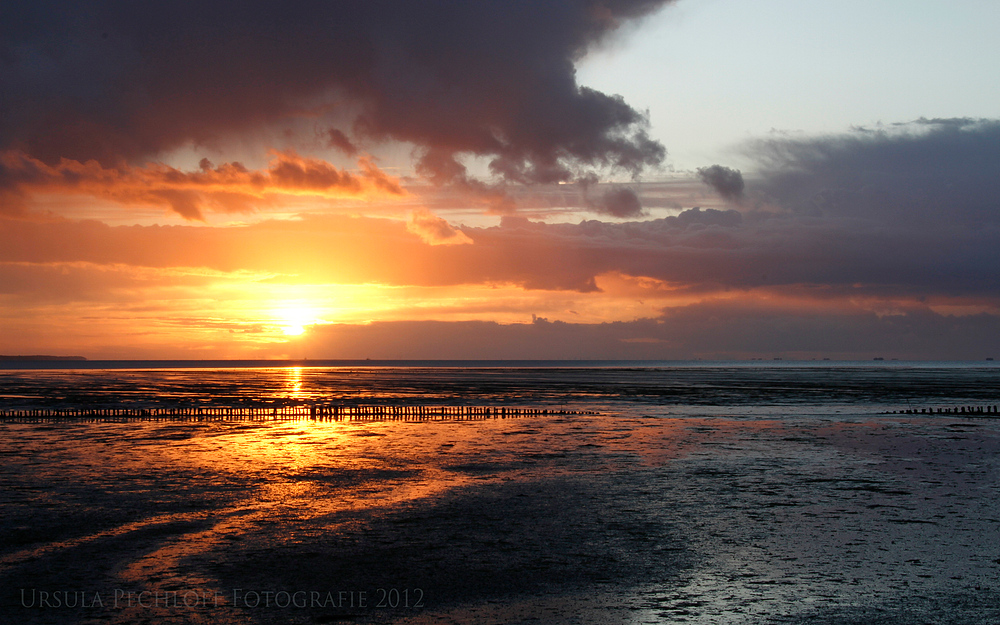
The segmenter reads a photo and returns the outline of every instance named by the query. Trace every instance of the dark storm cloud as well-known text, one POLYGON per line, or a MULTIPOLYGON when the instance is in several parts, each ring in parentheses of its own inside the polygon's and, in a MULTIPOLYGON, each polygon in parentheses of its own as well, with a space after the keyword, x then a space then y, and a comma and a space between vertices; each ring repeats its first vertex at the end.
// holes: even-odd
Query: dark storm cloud
POLYGON ((582 171, 606 166, 634 174, 663 160, 664 148, 646 134, 648 119, 619 98, 577 85, 573 62, 625 22, 642 18, 671 0, 447 1, 297 0, 185 1, 163 2, 16 0, 0 6, 0 149, 17 149, 52 166, 62 158, 84 162, 92 158, 107 166, 138 159, 190 142, 209 144, 232 133, 244 133, 294 117, 353 116, 353 123, 327 132, 329 143, 350 153, 359 140, 395 140, 415 143, 424 171, 444 182, 465 175, 454 158, 462 154, 486 156, 495 172, 512 181, 547 182, 573 179, 582 171))
POLYGON ((718 165, 711 166, 697 169, 697 174, 702 181, 713 189, 721 196, 726 199, 735 201, 742 198, 745 185, 741 171, 718 165))

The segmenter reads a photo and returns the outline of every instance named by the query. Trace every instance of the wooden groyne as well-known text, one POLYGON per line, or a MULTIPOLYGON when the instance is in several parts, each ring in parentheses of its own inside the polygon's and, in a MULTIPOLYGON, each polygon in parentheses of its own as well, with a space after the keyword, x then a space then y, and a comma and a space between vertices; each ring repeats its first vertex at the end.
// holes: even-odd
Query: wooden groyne
POLYGON ((888 411, 886 414, 927 415, 954 415, 975 418, 996 418, 1000 417, 1000 406, 996 405, 973 406, 964 406, 920 408, 911 408, 892 411, 888 411))
POLYGON ((15 410, 0 410, 0 421, 32 422, 77 420, 94 421, 132 421, 165 420, 188 421, 279 421, 302 420, 328 421, 460 421, 518 418, 543 416, 597 414, 592 411, 584 411, 518 406, 452 406, 300 404, 296 405, 238 407, 216 406, 182 407, 46 408, 15 410))

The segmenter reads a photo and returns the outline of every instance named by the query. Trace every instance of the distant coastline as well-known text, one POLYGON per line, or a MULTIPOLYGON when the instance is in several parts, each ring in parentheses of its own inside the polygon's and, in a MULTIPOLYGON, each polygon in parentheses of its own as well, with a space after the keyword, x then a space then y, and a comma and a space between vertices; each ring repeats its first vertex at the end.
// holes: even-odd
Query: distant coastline
POLYGON ((43 355, 0 355, 0 361, 86 361, 88 358, 81 356, 65 356, 43 355))

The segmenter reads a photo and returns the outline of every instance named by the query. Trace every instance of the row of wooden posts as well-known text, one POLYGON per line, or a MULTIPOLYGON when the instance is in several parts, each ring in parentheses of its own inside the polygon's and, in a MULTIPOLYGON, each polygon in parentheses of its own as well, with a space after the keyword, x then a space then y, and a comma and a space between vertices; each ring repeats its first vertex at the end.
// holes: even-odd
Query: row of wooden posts
MULTIPOLYGON (((297 405, 238 407, 202 406, 190 407, 153 407, 149 408, 127 407, 110 408, 106 407, 44 408, 13 410, 0 409, 0 421, 54 421, 75 419, 86 420, 196 420, 201 421, 222 420, 245 421, 293 420, 310 419, 320 421, 437 421, 499 419, 555 415, 597 414, 592 411, 586 411, 531 407, 389 405, 301 404, 297 405)), ((930 415, 948 414, 975 417, 1000 417, 1000 405, 962 406, 938 408, 912 408, 890 411, 885 414, 930 415)))
POLYGON ((938 408, 911 408, 902 410, 890 411, 889 414, 924 414, 928 415, 937 414, 943 414, 962 415, 974 417, 991 417, 1000 416, 997 405, 988 405, 984 406, 962 406, 938 408))
POLYGON ((595 412, 531 407, 388 405, 340 405, 308 404, 301 405, 238 407, 199 406, 195 407, 163 407, 141 408, 136 407, 98 408, 46 408, 15 410, 0 410, 0 420, 58 421, 71 419, 92 420, 209 420, 257 421, 310 419, 320 421, 431 421, 500 419, 555 415, 595 414, 595 412))

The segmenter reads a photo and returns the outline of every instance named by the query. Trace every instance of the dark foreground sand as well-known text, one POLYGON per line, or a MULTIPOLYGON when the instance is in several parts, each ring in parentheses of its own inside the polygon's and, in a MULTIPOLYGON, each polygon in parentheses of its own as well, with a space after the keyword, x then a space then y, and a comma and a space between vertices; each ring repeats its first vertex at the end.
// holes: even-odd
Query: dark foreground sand
POLYGON ((454 424, 100 424, 60 426, 1 424, 0 622, 21 623, 999 623, 1000 617, 1000 432, 997 421, 859 416, 784 417, 781 421, 716 417, 683 419, 606 415, 454 424))

